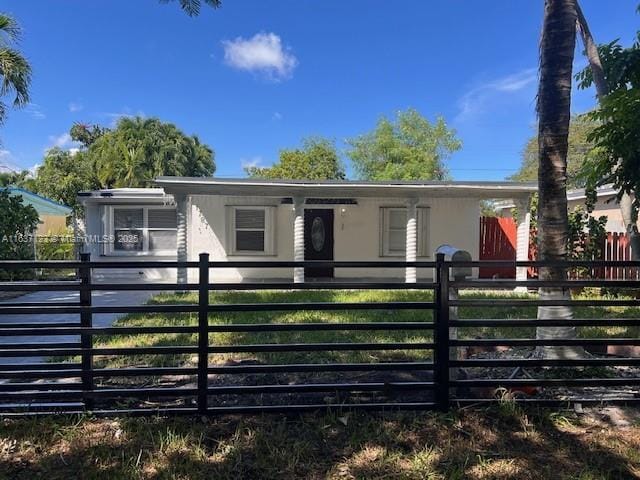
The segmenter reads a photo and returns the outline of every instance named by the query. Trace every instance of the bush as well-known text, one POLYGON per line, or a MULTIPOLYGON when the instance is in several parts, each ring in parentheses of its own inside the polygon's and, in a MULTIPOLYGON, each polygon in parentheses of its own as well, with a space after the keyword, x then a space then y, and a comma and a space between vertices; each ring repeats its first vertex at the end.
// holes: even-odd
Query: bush
MULTIPOLYGON (((22 195, 11 195, 7 189, 2 189, 0 193, 0 229, 0 260, 33 260, 34 256, 33 235, 39 221, 38 213, 32 205, 24 205, 22 195)), ((32 269, 10 270, 0 270, 0 280, 15 280, 32 278, 34 273, 32 269)))

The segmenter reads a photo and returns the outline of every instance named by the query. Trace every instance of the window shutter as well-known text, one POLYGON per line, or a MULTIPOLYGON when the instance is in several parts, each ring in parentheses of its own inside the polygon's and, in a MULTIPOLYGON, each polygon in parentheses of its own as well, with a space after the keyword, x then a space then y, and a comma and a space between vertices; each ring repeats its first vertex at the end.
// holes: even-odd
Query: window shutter
POLYGON ((163 209, 148 209, 148 228, 169 229, 176 229, 177 227, 176 213, 175 209, 170 209, 167 208, 163 209))
POLYGON ((235 223, 236 229, 265 229, 265 210, 261 209, 236 209, 235 214, 235 223))

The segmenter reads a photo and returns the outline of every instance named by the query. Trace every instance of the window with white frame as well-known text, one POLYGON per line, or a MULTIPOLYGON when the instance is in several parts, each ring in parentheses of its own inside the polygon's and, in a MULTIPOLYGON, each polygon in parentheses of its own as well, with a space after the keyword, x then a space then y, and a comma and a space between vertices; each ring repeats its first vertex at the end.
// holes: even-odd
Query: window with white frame
MULTIPOLYGON (((406 238, 407 216, 407 209, 403 207, 384 207, 380 209, 380 218, 381 256, 393 256, 404 257, 406 254, 406 238)), ((429 257, 430 255, 428 239, 429 207, 417 207, 417 253, 418 257, 429 257)))
POLYGON ((228 208, 227 214, 228 222, 228 253, 235 255, 271 255, 275 253, 274 244, 274 207, 260 206, 234 206, 228 208))
POLYGON ((129 206, 124 207, 112 206, 109 211, 109 230, 113 236, 113 241, 109 246, 108 254, 119 255, 175 255, 177 247, 177 234, 176 211, 174 207, 146 206, 135 207, 129 206))

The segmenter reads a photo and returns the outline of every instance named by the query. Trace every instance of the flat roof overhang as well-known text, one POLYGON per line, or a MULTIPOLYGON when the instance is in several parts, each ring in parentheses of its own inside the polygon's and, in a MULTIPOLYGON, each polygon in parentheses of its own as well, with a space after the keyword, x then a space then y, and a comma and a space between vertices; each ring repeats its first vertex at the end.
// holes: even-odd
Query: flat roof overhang
POLYGON ((335 197, 424 197, 428 196, 491 199, 505 198, 510 199, 527 197, 537 191, 537 185, 533 183, 475 181, 471 182, 451 181, 435 182, 413 181, 408 182, 392 181, 384 182, 328 181, 324 182, 239 179, 223 179, 200 177, 170 177, 164 176, 156 179, 155 183, 169 194, 218 195, 241 196, 296 197, 330 198, 335 197))

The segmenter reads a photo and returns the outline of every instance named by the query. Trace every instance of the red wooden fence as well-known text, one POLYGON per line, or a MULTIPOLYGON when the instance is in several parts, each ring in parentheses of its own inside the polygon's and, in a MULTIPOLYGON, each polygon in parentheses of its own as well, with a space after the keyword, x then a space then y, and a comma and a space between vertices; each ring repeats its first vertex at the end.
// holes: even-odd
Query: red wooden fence
MULTIPOLYGON (((516 226, 515 222, 512 218, 492 217, 480 217, 480 233, 479 256, 479 260, 514 260, 516 257, 516 226)), ((480 278, 515 278, 515 268, 498 268, 488 267, 479 269, 479 274, 480 278)))
MULTIPOLYGON (((608 232, 605 242, 604 249, 604 260, 621 261, 632 260, 631 255, 631 247, 629 239, 624 233, 608 232)), ((627 267, 629 268, 608 267, 604 267, 604 277, 607 279, 632 280, 636 280, 640 279, 640 273, 637 268, 627 267)))
MULTIPOLYGON (((480 233, 479 256, 480 260, 516 260, 516 232, 517 228, 515 222, 512 218, 489 217, 480 217, 480 233)), ((621 261, 631 260, 631 247, 626 233, 608 232, 605 241, 602 258, 592 260, 621 261)), ((640 280, 640 269, 628 267, 629 268, 607 267, 602 270, 591 272, 591 276, 612 280, 640 280)), ((480 268, 479 273, 480 278, 515 278, 515 268, 480 268)), ((529 251, 529 258, 534 261, 538 255, 535 241, 531 241, 529 251)), ((536 269, 529 268, 528 277, 537 277, 536 269)))

